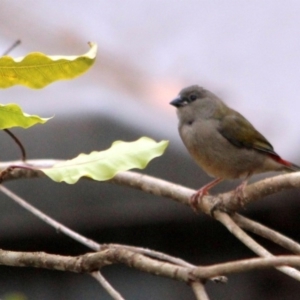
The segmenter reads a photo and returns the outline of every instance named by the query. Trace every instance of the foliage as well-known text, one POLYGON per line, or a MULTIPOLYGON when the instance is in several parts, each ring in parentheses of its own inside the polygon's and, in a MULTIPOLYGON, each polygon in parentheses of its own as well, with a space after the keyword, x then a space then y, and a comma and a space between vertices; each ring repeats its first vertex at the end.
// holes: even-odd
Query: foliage
POLYGON ((40 52, 31 53, 24 57, 14 58, 7 56, 0 57, 0 88, 7 88, 16 85, 22 85, 36 89, 42 88, 57 80, 71 79, 83 74, 85 72, 92 66, 95 61, 97 50, 97 45, 93 43, 90 43, 91 48, 87 53, 79 56, 47 56, 40 52))
POLYGON ((66 183, 73 184, 77 182, 80 178, 84 176, 100 181, 111 179, 119 172, 128 170, 134 168, 144 169, 151 160, 156 157, 162 155, 168 145, 168 141, 162 141, 158 143, 151 139, 146 137, 143 137, 134 142, 129 142, 117 141, 113 143, 110 149, 99 152, 93 152, 88 155, 86 154, 81 154, 74 159, 65 161, 54 165, 52 168, 46 169, 40 169, 53 180, 58 182, 65 181, 66 183))
MULTIPOLYGON (((100 152, 93 152, 89 154, 81 154, 77 157, 71 160, 57 164, 51 168, 41 170, 55 182, 60 182, 64 181, 71 184, 75 183, 83 176, 98 180, 107 180, 112 178, 117 172, 137 168, 143 169, 155 157, 162 155, 168 143, 165 141, 158 143, 148 138, 144 137, 135 142, 129 143, 119 141, 114 143, 110 149, 100 152)), ((14 59, 8 56, 0 57, 0 87, 5 88, 18 84, 33 88, 41 88, 55 81, 63 79, 70 79, 82 74, 92 66, 96 58, 97 46, 95 43, 90 43, 91 48, 86 54, 79 56, 47 56, 41 53, 31 53, 24 57, 14 59)), ((17 126, 27 128, 39 123, 45 123, 48 119, 33 115, 29 115, 23 112, 17 104, 0 105, 0 129, 5 129, 17 126)))
POLYGON ((51 118, 42 118, 36 115, 29 115, 23 112, 21 108, 18 105, 14 104, 10 104, 4 105, 0 104, 0 129, 5 129, 9 128, 16 127, 28 128, 39 123, 43 124, 49 120, 51 118))

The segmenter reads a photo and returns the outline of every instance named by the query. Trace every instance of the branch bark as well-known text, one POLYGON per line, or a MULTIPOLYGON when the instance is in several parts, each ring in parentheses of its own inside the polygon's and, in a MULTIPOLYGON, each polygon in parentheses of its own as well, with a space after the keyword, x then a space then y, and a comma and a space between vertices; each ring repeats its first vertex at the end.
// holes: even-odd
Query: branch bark
MULTIPOLYGON (((212 210, 216 208, 232 212, 236 211, 241 208, 241 205, 245 205, 258 200, 266 196, 277 193, 277 192, 294 188, 300 188, 300 172, 290 173, 265 179, 247 186, 244 191, 245 198, 243 203, 234 197, 234 191, 232 191, 213 196, 205 196, 196 208, 206 214, 210 215, 212 210)), ((159 196, 170 198, 185 205, 191 206, 189 199, 195 191, 191 189, 160 179, 138 173, 126 171, 128 172, 120 172, 112 179, 108 181, 120 185, 124 185, 150 193, 159 196)), ((33 178, 46 176, 42 172, 37 169, 41 168, 50 167, 56 163, 61 162, 61 160, 45 159, 47 160, 29 160, 25 163, 21 161, 15 161, 0 163, 0 170, 3 171, 13 165, 14 169, 4 174, 3 181, 25 178, 33 178), (28 169, 29 166, 33 169, 28 169)))
MULTIPOLYGON (((248 235, 232 220, 230 216, 229 216, 225 213, 216 210, 215 214, 215 218, 220 222, 236 237, 244 244, 255 253, 261 257, 269 258, 274 257, 271 253, 264 248, 248 235)), ((295 279, 299 281, 300 281, 300 272, 297 270, 288 266, 281 266, 276 268, 278 269, 278 270, 295 279)))
MULTIPOLYGON (((33 266, 52 268, 59 270, 66 267, 68 271, 77 272, 92 272, 108 264, 115 263, 123 263, 143 271, 188 282, 198 282, 205 279, 217 277, 221 274, 228 274, 260 268, 276 267, 295 279, 300 280, 300 272, 286 265, 300 266, 300 257, 274 257, 252 239, 232 220, 230 216, 222 212, 222 210, 229 212, 239 225, 246 229, 266 237, 296 253, 300 253, 300 245, 262 225, 233 213, 241 207, 241 201, 234 198, 234 192, 229 192, 214 196, 206 196, 197 204, 197 209, 209 215, 214 211, 214 217, 223 224, 246 245, 256 253, 267 258, 248 260, 217 265, 209 267, 196 267, 176 258, 169 257, 164 254, 141 248, 131 249, 127 246, 105 246, 107 250, 75 258, 49 257, 45 258, 45 253, 36 256, 43 256, 43 260, 36 260, 24 253, 17 261, 30 266, 30 262, 36 262, 33 266), (169 259, 163 262, 152 258, 164 256, 169 259), (147 255, 147 251, 152 251, 152 255, 147 255), (42 265, 42 261, 47 263, 42 265)), ((191 206, 190 199, 195 191, 157 178, 133 172, 121 172, 108 182, 120 185, 125 185, 155 195, 170 198, 183 204, 191 206)), ((247 186, 244 192, 245 198, 242 204, 247 204, 258 200, 263 197, 283 190, 300 187, 300 173, 291 173, 266 179, 247 186)), ((51 160, 33 160, 26 163, 20 162, 8 162, 0 164, 0 169, 4 170, 8 167, 14 167, 2 173, 3 181, 15 179, 40 177, 45 176, 38 168, 50 167, 59 161, 51 160)), ((201 284, 194 284, 193 288, 195 295, 202 294, 199 299, 206 299, 202 291, 201 284)), ((92 248, 98 251, 100 245, 96 244, 92 248)), ((2 192, 6 189, 2 186, 2 192)))
POLYGON ((296 267, 300 267, 300 257, 296 256, 284 256, 265 258, 255 258, 223 263, 210 266, 192 267, 194 268, 176 266, 167 262, 161 262, 137 253, 124 249, 117 248, 108 245, 105 249, 95 253, 89 253, 75 257, 50 254, 42 252, 21 252, 0 250, 0 265, 19 267, 27 267, 42 268, 46 269, 79 273, 90 273, 95 272, 104 267, 113 264, 124 264, 132 268, 155 275, 167 277, 188 283, 196 281, 201 281, 223 274, 227 275, 237 273, 286 265, 290 265, 296 267))

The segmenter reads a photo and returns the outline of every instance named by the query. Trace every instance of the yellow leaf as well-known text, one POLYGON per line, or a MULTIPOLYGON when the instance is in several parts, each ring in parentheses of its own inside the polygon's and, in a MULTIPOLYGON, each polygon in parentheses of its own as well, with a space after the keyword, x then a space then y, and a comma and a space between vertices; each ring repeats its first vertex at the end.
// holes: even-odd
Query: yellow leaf
POLYGON ((58 80, 62 80, 71 79, 80 75, 87 71, 93 64, 95 60, 97 51, 97 45, 94 43, 89 43, 91 48, 87 53, 79 56, 47 56, 40 52, 31 53, 24 57, 15 58, 15 59, 9 56, 4 56, 0 58, 0 88, 7 88, 16 85, 22 85, 36 89, 42 88, 51 83, 58 80))

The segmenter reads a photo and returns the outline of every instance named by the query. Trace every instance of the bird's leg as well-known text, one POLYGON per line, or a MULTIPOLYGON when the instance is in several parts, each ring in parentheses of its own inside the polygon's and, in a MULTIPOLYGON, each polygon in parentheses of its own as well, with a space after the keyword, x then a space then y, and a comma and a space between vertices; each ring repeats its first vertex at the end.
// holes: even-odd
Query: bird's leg
POLYGON ((207 184, 201 188, 195 193, 192 196, 190 201, 192 206, 193 210, 197 212, 197 206, 199 202, 200 202, 203 197, 203 196, 208 195, 208 191, 217 184, 223 180, 222 178, 216 178, 216 179, 207 184))
POLYGON ((244 206, 244 198, 245 200, 244 194, 244 190, 247 185, 249 177, 253 174, 249 173, 247 176, 237 188, 236 187, 234 194, 235 192, 235 197, 236 197, 238 201, 241 206, 244 206))
POLYGON ((240 200, 243 200, 244 198, 244 190, 248 182, 247 178, 246 180, 242 181, 242 182, 237 188, 236 186, 235 193, 235 197, 240 200))

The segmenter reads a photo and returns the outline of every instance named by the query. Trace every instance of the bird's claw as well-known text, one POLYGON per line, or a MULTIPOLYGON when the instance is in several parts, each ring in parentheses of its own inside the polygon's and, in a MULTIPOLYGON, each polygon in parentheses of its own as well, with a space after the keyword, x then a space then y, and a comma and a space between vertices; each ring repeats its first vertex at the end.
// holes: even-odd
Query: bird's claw
POLYGON ((191 206, 195 213, 198 213, 198 206, 200 202, 204 196, 208 195, 208 193, 207 189, 201 188, 195 193, 191 196, 190 202, 191 206))
POLYGON ((239 206, 242 207, 246 204, 244 190, 246 185, 244 182, 236 188, 234 194, 235 192, 235 197, 239 206))

